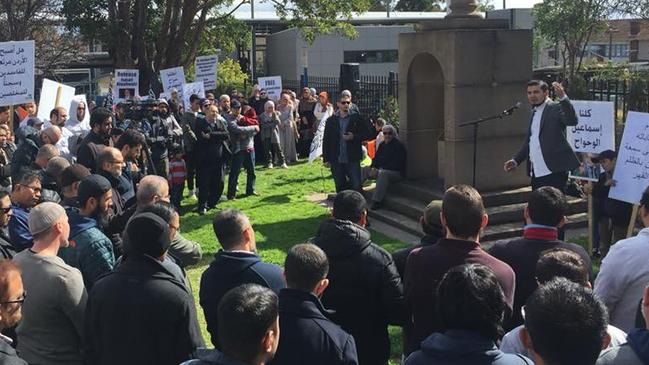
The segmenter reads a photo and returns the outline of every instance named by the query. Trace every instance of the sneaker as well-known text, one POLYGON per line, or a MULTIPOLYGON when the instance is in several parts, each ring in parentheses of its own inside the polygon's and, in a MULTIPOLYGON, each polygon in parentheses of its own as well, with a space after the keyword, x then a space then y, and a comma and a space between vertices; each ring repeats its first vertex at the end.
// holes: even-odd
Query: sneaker
POLYGON ((254 192, 246 193, 246 196, 260 196, 260 194, 255 191, 252 191, 254 192))
POLYGON ((288 169, 288 165, 285 163, 280 166, 284 169, 288 169))
POLYGON ((596 249, 593 249, 592 253, 592 257, 595 258, 601 258, 602 255, 601 254, 600 250, 596 249))
POLYGON ((202 216, 206 214, 207 213, 207 209, 205 208, 202 208, 198 209, 198 214, 202 216))
POLYGON ((272 163, 270 163, 266 165, 266 168, 271 169, 275 168, 274 167, 272 163))

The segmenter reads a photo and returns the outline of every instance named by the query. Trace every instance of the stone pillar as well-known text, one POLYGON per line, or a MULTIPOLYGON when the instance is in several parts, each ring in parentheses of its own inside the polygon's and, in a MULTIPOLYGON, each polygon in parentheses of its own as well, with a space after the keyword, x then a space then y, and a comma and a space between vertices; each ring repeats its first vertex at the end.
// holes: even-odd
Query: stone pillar
POLYGON ((482 14, 476 11, 478 4, 476 0, 451 0, 449 5, 450 13, 445 17, 450 19, 455 18, 483 18, 482 14))
MULTIPOLYGON (((408 148, 408 178, 434 181, 442 178, 446 187, 461 183, 471 184, 473 163, 472 127, 459 127, 461 123, 496 114, 519 101, 526 104, 525 84, 532 76, 532 32, 528 30, 512 30, 506 21, 458 18, 422 23, 419 32, 401 34, 399 40, 399 94, 401 134, 408 148)), ((504 172, 503 163, 514 155, 522 145, 529 125, 530 108, 521 108, 512 117, 488 122, 480 126, 478 138, 478 150, 476 176, 476 187, 482 192, 522 187, 530 184, 524 166, 511 173, 504 172)))

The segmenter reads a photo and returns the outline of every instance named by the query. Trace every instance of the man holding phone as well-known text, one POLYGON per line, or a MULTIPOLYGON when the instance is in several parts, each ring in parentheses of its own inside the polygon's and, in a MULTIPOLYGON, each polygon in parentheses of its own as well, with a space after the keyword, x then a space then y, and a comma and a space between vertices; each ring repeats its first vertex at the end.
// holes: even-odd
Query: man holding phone
POLYGON ((362 158, 362 142, 373 137, 371 130, 373 129, 370 123, 362 118, 359 113, 350 113, 351 98, 344 94, 339 97, 338 106, 339 112, 330 117, 326 122, 323 139, 323 160, 326 166, 330 166, 337 193, 343 190, 350 189, 361 192, 361 169, 360 162, 362 158))

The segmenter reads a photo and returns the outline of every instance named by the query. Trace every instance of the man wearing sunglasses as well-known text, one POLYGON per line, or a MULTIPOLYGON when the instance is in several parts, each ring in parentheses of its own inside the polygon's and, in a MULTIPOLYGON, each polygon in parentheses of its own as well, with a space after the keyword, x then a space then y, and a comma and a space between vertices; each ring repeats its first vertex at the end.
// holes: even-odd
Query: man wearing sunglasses
POLYGON ((0 259, 12 259, 16 252, 10 242, 10 239, 7 232, 9 221, 13 213, 11 206, 11 200, 8 192, 4 191, 0 191, 0 259))
POLYGON ((350 112, 351 98, 346 95, 341 95, 338 104, 339 112, 329 118, 326 122, 323 140, 323 160, 326 166, 330 166, 337 193, 343 190, 350 189, 361 192, 361 169, 360 162, 362 158, 362 142, 373 137, 371 132, 373 128, 369 122, 364 120, 360 114, 350 112))
POLYGON ((9 220, 8 229, 11 242, 15 250, 19 252, 32 246, 32 237, 27 223, 31 208, 37 204, 41 197, 42 190, 40 176, 37 172, 27 170, 15 180, 13 190, 11 194, 12 208, 13 213, 9 220))

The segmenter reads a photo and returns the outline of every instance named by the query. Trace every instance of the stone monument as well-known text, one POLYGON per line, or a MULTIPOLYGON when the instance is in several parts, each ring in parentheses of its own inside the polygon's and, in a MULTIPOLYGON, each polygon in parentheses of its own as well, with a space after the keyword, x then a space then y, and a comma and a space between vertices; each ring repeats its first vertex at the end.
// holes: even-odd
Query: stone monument
POLYGON ((532 76, 532 30, 511 29, 507 20, 489 20, 476 11, 476 0, 450 0, 450 12, 445 19, 420 23, 417 32, 401 34, 399 40, 399 98, 401 134, 408 148, 408 178, 429 181, 433 184, 442 180, 445 187, 460 183, 471 183, 473 164, 473 127, 459 127, 461 123, 500 113, 520 100, 522 107, 514 115, 484 123, 479 127, 476 172, 476 186, 481 192, 502 190, 530 185, 523 166, 513 173, 504 172, 503 163, 514 155, 523 143, 531 115, 526 100, 526 83, 532 76))

